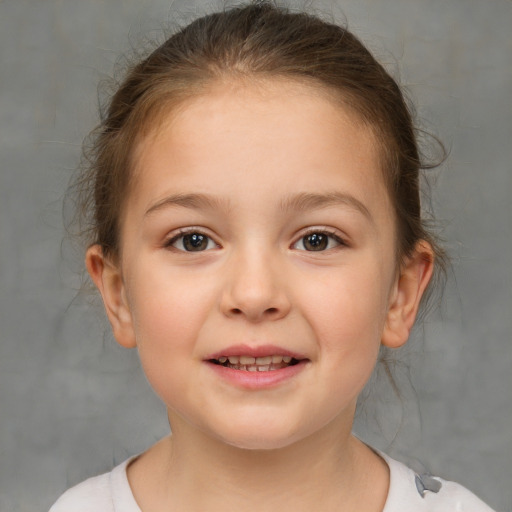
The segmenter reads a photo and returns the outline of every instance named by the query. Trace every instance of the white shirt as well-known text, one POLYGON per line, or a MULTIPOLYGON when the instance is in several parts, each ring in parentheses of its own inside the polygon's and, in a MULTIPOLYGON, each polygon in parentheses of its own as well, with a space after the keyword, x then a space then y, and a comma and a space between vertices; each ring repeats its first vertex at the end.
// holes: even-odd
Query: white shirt
MULTIPOLYGON (((492 512, 494 511, 468 490, 457 483, 426 475, 418 475, 405 465, 380 452, 378 454, 386 461, 390 470, 390 483, 387 500, 382 512, 492 512)), ((132 458, 123 462, 108 473, 91 478, 66 491, 52 507, 49 512, 142 512, 135 500, 128 481, 126 469, 132 458)))

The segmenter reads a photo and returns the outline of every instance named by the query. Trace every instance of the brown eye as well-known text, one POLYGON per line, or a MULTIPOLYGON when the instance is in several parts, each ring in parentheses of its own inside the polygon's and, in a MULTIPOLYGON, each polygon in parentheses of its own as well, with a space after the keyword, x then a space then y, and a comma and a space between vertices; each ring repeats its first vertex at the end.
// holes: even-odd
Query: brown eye
POLYGON ((319 233, 314 233, 303 237, 303 244, 305 249, 309 251, 321 251, 326 249, 328 245, 328 239, 327 235, 319 233))
POLYGON ((192 233, 184 234, 178 236, 174 238, 169 242, 169 246, 171 246, 179 250, 187 252, 198 252, 207 250, 215 248, 216 246, 215 242, 209 237, 201 233, 197 232, 192 233))
POLYGON ((184 248, 188 251, 201 251, 206 249, 208 244, 208 238, 203 235, 194 233, 195 234, 185 235, 183 238, 183 244, 184 248))
POLYGON ((294 244, 293 248, 295 249, 307 251, 323 251, 334 248, 338 246, 343 245, 343 241, 338 237, 332 234, 323 232, 312 232, 302 237, 294 244))

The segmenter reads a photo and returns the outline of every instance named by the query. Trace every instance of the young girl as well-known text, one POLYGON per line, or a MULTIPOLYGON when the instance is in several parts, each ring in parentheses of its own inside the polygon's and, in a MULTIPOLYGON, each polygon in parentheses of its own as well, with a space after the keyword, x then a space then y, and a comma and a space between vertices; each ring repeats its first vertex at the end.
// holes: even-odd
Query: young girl
POLYGON ((86 254, 86 268, 100 292, 117 342, 126 348, 137 347, 148 380, 167 408, 172 434, 103 476, 92 478, 65 493, 50 511, 295 511, 490 511, 488 507, 461 485, 416 473, 351 435, 357 398, 373 371, 381 346, 395 348, 405 345, 432 276, 442 262, 442 252, 421 221, 418 181, 421 164, 410 115, 398 86, 350 31, 305 14, 292 14, 265 1, 200 18, 175 35, 131 70, 115 95, 98 130, 91 169, 80 179, 84 216, 91 224, 92 239, 86 254))

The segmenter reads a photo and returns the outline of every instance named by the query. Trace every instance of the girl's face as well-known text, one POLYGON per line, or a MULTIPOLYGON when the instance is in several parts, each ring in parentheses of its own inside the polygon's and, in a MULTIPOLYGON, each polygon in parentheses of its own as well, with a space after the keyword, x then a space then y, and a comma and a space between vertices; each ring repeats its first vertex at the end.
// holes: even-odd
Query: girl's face
POLYGON ((137 346, 148 380, 168 408, 172 426, 173 418, 226 443, 245 448, 279 448, 326 428, 350 427, 357 397, 372 372, 383 336, 393 340, 393 320, 401 294, 395 259, 395 218, 381 172, 378 147, 372 134, 356 117, 307 86, 276 80, 264 86, 216 87, 204 96, 191 100, 138 146, 135 156, 135 178, 122 221, 122 247, 118 266, 90 252, 87 263, 94 278, 102 272, 100 285, 117 340, 125 346, 137 346))

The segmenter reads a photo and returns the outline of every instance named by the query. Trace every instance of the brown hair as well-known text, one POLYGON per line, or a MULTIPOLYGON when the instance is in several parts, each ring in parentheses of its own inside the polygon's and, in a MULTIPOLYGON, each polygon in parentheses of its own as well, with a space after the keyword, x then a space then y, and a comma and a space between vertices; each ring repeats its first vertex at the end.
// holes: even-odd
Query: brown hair
POLYGON ((169 107, 197 94, 215 81, 232 79, 281 77, 311 83, 335 94, 347 106, 358 114, 359 118, 373 130, 382 146, 382 167, 397 218, 398 244, 398 262, 411 253, 419 240, 426 240, 433 246, 439 268, 444 268, 444 254, 422 220, 420 204, 420 169, 430 167, 421 163, 411 113, 398 85, 358 39, 345 28, 305 13, 293 13, 268 1, 260 1, 202 17, 175 33, 147 57, 130 69, 111 100, 99 126, 92 134, 92 145, 86 155, 86 168, 77 181, 79 196, 79 214, 85 223, 89 243, 100 244, 105 254, 115 257, 119 249, 120 216, 132 174, 133 147, 140 136, 153 126, 162 112, 169 112, 169 107))

